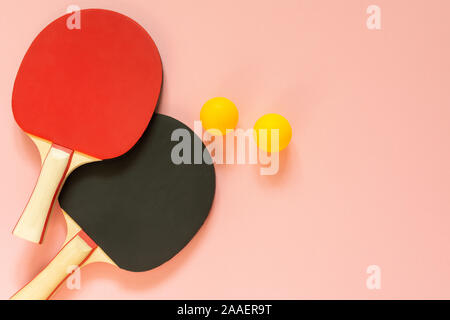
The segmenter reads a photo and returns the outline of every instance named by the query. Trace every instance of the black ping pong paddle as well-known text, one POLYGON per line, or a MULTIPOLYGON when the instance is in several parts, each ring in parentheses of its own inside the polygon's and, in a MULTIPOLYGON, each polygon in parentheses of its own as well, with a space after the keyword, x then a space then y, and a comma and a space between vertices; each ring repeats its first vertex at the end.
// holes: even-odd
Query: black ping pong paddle
MULTIPOLYGON (((12 297, 12 299, 48 299, 68 276, 67 271, 68 266, 84 266, 96 262, 106 262, 129 271, 146 271, 161 265, 179 252, 192 238, 203 224, 210 210, 215 192, 215 175, 214 166, 205 163, 193 165, 194 145, 202 142, 190 129, 179 121, 165 115, 155 114, 147 131, 133 149, 119 158, 89 164, 79 168, 69 177, 59 197, 59 201, 67 223, 67 237, 62 249, 43 271, 12 297), (171 158, 174 146, 180 142, 171 140, 172 133, 178 129, 189 135, 190 144, 183 152, 190 152, 191 164, 175 164, 171 158)), ((206 152, 207 162, 211 163, 210 154, 206 152)))

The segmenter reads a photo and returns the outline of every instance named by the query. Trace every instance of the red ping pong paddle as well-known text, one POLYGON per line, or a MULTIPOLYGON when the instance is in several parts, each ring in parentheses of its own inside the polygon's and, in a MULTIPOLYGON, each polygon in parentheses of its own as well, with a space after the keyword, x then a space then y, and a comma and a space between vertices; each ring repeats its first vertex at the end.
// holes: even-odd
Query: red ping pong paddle
POLYGON ((133 20, 116 12, 98 9, 80 10, 80 29, 69 29, 66 25, 67 15, 59 18, 48 25, 34 40, 25 55, 16 76, 12 97, 12 108, 16 122, 32 139, 38 148, 42 159, 42 169, 33 192, 23 213, 14 229, 13 234, 36 243, 42 242, 50 211, 57 194, 66 176, 79 166, 90 162, 117 157, 130 149, 138 140, 146 128, 158 101, 162 80, 162 67, 157 47, 147 32, 133 20))

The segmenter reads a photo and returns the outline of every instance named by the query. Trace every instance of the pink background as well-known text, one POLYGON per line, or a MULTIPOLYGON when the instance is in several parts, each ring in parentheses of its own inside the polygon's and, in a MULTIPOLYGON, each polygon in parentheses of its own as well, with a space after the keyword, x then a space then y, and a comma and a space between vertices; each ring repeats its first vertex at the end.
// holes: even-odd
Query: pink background
POLYGON ((265 1, 217 0, 165 1, 16 1, 0 3, 0 39, 2 44, 0 83, 1 208, 0 241, 2 260, 0 267, 0 298, 7 298, 35 275, 58 250, 65 237, 65 226, 58 207, 54 211, 44 245, 38 246, 13 237, 11 232, 28 198, 40 169, 39 156, 32 143, 13 121, 10 102, 15 73, 30 42, 47 23, 64 13, 68 5, 76 3, 82 8, 98 7, 116 10, 133 18, 148 30, 158 45, 164 65, 164 86, 160 112, 173 116, 192 126, 204 102, 213 96, 225 96, 235 102, 240 112, 239 127, 248 129, 264 113, 278 112, 289 120, 293 128, 293 138, 288 148, 282 152, 280 172, 275 176, 259 176, 259 166, 243 165, 217 166, 217 193, 211 215, 197 236, 179 255, 159 268, 145 273, 129 273, 104 264, 91 265, 82 271, 82 290, 61 289, 54 297, 60 299, 275 298, 450 298, 450 90, 450 29, 448 1, 376 0, 265 1), (380 5, 382 12, 382 30, 376 31, 366 29, 366 8, 372 4, 380 5), (366 285, 366 268, 373 263, 381 267, 381 290, 367 290, 366 285))

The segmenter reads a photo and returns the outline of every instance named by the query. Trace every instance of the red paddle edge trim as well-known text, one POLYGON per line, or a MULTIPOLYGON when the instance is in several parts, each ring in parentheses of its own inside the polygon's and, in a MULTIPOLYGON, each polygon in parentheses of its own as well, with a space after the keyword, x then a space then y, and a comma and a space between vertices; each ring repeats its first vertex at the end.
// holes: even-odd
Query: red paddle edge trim
MULTIPOLYGON (((85 259, 79 263, 78 267, 80 267, 92 254, 98 245, 82 230, 81 230, 71 238, 58 252, 49 262, 34 278, 29 281, 20 289, 16 292, 15 292, 13 296, 15 295, 25 287, 34 279, 45 270, 45 269, 58 255, 74 238, 78 236, 82 239, 90 246, 92 250, 91 251, 85 259)), ((66 276, 50 294, 46 299, 47 300, 52 296, 61 285, 63 283, 67 280, 67 279, 73 272, 66 276)))
POLYGON ((82 230, 80 230, 77 235, 82 239, 93 249, 97 248, 99 246, 82 230))
MULTIPOLYGON (((57 194, 58 194, 65 177, 67 173, 69 167, 72 160, 73 154, 74 151, 68 148, 52 143, 52 145, 45 157, 43 164, 46 160, 51 150, 51 148, 55 148, 67 153, 71 154, 70 155, 67 166, 59 183, 56 191, 54 195, 46 217, 40 239, 38 243, 39 244, 41 244, 43 240, 51 211, 52 211, 53 207, 57 194)), ((26 208, 26 205, 22 212, 13 229, 12 233, 13 233, 23 215, 24 212, 26 208)), ((28 199, 27 204, 28 204, 31 198, 31 197, 35 190, 37 183, 37 179, 36 182, 32 192, 31 193, 28 199)), ((42 170, 42 165, 41 168, 38 178, 39 179, 40 174, 42 170)))

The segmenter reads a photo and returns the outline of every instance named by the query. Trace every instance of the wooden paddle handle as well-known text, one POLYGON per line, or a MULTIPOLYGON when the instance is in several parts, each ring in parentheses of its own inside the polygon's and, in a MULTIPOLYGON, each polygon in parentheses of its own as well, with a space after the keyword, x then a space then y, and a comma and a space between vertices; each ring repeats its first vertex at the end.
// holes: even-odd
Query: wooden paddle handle
POLYGON ((89 257, 93 252, 97 246, 83 231, 80 231, 68 242, 64 246, 45 268, 32 280, 14 295, 11 298, 11 300, 45 300, 50 298, 57 289, 70 275, 73 270, 73 266, 81 266, 89 257))
POLYGON ((14 235, 32 242, 41 243, 45 234, 45 230, 50 213, 57 194, 63 181, 69 167, 73 154, 72 150, 53 144, 47 154, 42 166, 41 171, 33 192, 20 218, 13 231, 14 235))

